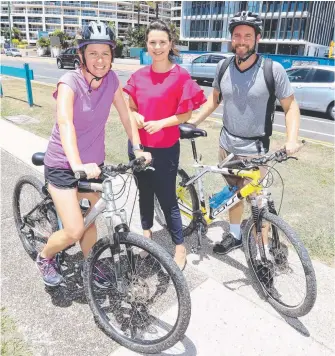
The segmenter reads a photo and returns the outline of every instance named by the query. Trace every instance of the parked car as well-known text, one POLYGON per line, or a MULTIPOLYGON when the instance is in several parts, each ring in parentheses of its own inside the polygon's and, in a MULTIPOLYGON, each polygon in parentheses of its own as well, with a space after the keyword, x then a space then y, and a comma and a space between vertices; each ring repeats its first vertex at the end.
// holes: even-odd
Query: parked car
POLYGON ((77 49, 73 47, 67 49, 58 56, 56 57, 57 59, 56 60, 58 68, 68 67, 77 68, 80 66, 80 59, 78 54, 77 53, 77 49))
POLYGON ((333 120, 335 119, 335 109, 334 105, 335 91, 335 69, 333 66, 317 65, 301 66, 287 69, 287 73, 292 86, 294 90, 294 94, 301 110, 302 109, 326 113, 329 118, 333 120))
POLYGON ((203 54, 199 56, 194 59, 189 63, 184 63, 180 65, 187 70, 190 74, 192 78, 197 80, 199 82, 204 81, 208 81, 212 82, 215 76, 217 65, 220 61, 228 57, 233 56, 233 53, 222 53, 217 52, 213 53, 209 53, 203 54))
POLYGON ((22 55, 20 51, 18 49, 14 48, 9 48, 5 49, 5 52, 6 56, 21 57, 22 57, 22 55))

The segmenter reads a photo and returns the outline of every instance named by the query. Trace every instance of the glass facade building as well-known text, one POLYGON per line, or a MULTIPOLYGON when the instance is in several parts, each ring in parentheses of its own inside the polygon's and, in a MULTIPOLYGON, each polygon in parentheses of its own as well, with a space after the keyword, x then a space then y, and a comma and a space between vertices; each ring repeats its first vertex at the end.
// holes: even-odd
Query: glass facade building
POLYGON ((263 21, 262 37, 258 47, 258 52, 263 53, 320 56, 324 56, 333 37, 334 31, 335 1, 203 1, 184 1, 182 5, 181 39, 189 41, 189 50, 230 52, 231 47, 230 34, 228 30, 228 24, 231 17, 238 11, 245 10, 259 13, 263 21))

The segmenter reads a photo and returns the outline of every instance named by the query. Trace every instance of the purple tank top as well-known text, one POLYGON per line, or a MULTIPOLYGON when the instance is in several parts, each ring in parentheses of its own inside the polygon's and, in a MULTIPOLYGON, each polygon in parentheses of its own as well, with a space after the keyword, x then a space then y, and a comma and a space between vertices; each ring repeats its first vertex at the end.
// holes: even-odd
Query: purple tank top
MULTIPOLYGON (((88 92, 89 84, 82 74, 80 68, 74 71, 68 72, 62 76, 58 82, 57 87, 61 83, 68 85, 74 92, 73 121, 76 133, 78 149, 82 163, 94 163, 101 164, 105 158, 105 125, 108 118, 115 93, 119 85, 119 81, 115 73, 111 71, 103 79, 99 88, 93 89, 91 93, 88 92)), ((71 169, 70 165, 64 151, 61 141, 58 123, 55 123, 52 132, 44 160, 45 165, 55 168, 71 169)), ((58 89, 52 94, 57 100, 58 89)))

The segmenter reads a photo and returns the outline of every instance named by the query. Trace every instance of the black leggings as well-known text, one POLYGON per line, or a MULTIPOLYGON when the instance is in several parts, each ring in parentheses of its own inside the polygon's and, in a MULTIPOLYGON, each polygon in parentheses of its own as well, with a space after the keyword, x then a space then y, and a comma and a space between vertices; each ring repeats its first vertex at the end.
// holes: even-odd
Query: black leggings
MULTIPOLYGON (((157 148, 145 147, 144 151, 151 153, 153 161, 152 165, 155 169, 154 171, 150 170, 134 173, 138 181, 139 199, 141 222, 143 230, 149 230, 153 226, 154 210, 154 195, 156 195, 164 213, 167 225, 173 241, 177 245, 182 244, 184 241, 182 230, 182 224, 180 212, 177 202, 176 193, 176 180, 180 151, 180 144, 178 140, 176 144, 168 148, 157 148)), ((135 158, 130 142, 128 142, 128 153, 130 161, 135 158)))

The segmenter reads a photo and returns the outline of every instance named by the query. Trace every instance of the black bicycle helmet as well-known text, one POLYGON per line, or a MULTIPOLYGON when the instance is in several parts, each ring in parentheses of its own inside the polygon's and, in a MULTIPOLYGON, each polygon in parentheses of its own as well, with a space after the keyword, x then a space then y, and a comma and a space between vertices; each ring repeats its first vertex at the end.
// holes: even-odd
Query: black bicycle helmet
POLYGON ((82 38, 77 40, 78 48, 82 47, 89 44, 108 44, 114 49, 116 45, 115 39, 115 35, 113 31, 110 27, 106 26, 105 23, 98 21, 99 22, 91 21, 88 26, 84 26, 82 30, 81 36, 82 38))
POLYGON ((260 34, 262 30, 262 21, 259 16, 258 14, 250 12, 244 11, 240 12, 239 12, 233 16, 229 23, 229 30, 231 34, 232 34, 235 27, 241 25, 245 25, 253 27, 255 29, 256 35, 260 34))

